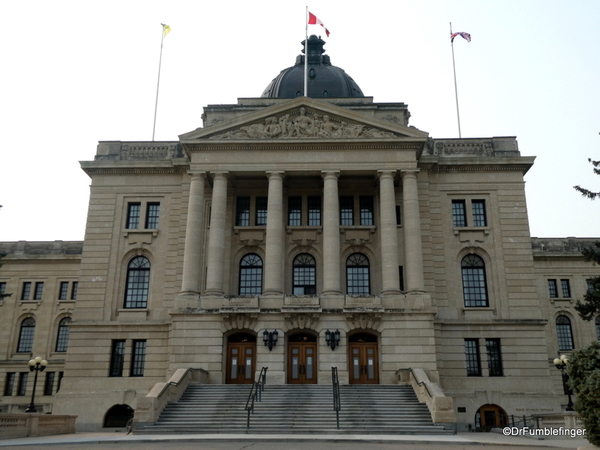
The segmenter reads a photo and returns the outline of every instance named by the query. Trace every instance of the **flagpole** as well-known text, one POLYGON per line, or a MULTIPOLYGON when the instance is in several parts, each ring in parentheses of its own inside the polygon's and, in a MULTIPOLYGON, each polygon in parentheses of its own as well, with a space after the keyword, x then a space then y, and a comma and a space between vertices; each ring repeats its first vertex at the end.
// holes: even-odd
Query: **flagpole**
POLYGON ((154 118, 152 137, 152 141, 156 140, 155 139, 155 128, 156 124, 157 110, 159 94, 160 77, 161 71, 162 57, 163 43, 165 35, 165 25, 161 23, 162 28, 161 29, 161 39, 160 54, 159 61, 158 76, 155 105, 154 118))
MULTIPOLYGON (((455 93, 456 104, 457 116, 458 126, 459 138, 461 138, 460 114, 459 113, 459 103, 458 99, 457 82, 456 76, 455 61, 453 43, 453 39, 451 39, 452 58, 453 64, 454 79, 455 93)), ((452 36, 452 26, 450 21, 450 36, 452 36)))
POLYGON ((307 97, 307 74, 308 76, 307 61, 308 57, 307 52, 308 30, 308 6, 306 6, 305 21, 305 37, 304 60, 304 96, 307 97))

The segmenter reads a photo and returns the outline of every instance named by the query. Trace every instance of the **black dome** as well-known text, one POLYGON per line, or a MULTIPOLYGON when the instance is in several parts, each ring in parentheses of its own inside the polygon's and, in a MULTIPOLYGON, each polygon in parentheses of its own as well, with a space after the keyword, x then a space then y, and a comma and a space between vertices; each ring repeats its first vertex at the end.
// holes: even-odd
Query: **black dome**
MULTIPOLYGON (((329 55, 323 55, 325 41, 313 34, 308 39, 308 69, 307 96, 313 98, 321 98, 330 97, 334 98, 365 97, 360 88, 348 74, 342 69, 331 65, 329 55)), ((298 55, 294 66, 284 69, 267 87, 260 97, 279 98, 292 98, 304 96, 304 55, 298 55)), ((302 44, 304 49, 304 40, 302 44)))

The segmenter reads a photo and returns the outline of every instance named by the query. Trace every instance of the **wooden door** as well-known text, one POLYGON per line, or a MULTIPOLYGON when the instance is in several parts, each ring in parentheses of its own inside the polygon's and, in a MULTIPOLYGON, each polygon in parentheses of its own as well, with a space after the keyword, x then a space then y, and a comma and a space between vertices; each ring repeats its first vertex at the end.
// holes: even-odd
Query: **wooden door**
POLYGON ((228 345, 227 366, 226 375, 226 383, 231 384, 250 384, 254 382, 256 342, 233 343, 229 342, 228 345))
POLYGON ((315 342, 291 342, 288 346, 288 383, 293 384, 313 384, 317 382, 317 376, 316 353, 317 347, 315 342))
POLYGON ((483 406, 479 409, 480 421, 481 421, 480 426, 481 431, 488 432, 493 428, 501 428, 505 427, 508 423, 508 418, 505 411, 497 405, 489 404, 483 406))
POLYGON ((349 360, 350 364, 349 371, 351 384, 379 384, 378 372, 377 343, 369 342, 351 342, 349 345, 350 356, 349 360))

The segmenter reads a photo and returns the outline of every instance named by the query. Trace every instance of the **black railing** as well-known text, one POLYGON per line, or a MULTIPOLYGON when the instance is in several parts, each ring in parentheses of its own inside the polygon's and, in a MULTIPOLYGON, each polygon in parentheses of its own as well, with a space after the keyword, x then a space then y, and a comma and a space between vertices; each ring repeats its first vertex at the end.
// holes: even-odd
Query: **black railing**
POLYGON ((333 397, 333 408, 336 413, 336 420, 337 428, 339 431, 340 427, 339 416, 339 412, 341 409, 340 394, 340 388, 338 374, 337 367, 332 367, 332 375, 333 397))
POLYGON ((250 415, 254 413, 254 406, 256 401, 260 402, 262 399, 262 394, 266 381, 267 367, 262 367, 261 371, 259 375, 258 380, 253 382, 251 388, 246 404, 245 409, 247 412, 247 430, 250 426, 250 415))

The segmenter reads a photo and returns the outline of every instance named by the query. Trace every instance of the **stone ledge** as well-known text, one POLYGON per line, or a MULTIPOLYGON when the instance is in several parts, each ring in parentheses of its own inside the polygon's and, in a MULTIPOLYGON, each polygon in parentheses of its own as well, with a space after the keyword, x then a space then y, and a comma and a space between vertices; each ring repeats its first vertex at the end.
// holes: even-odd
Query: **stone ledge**
POLYGON ((24 437, 45 436, 63 434, 71 434, 75 433, 75 423, 77 416, 73 415, 32 414, 0 414, 0 435, 3 437, 24 437))

